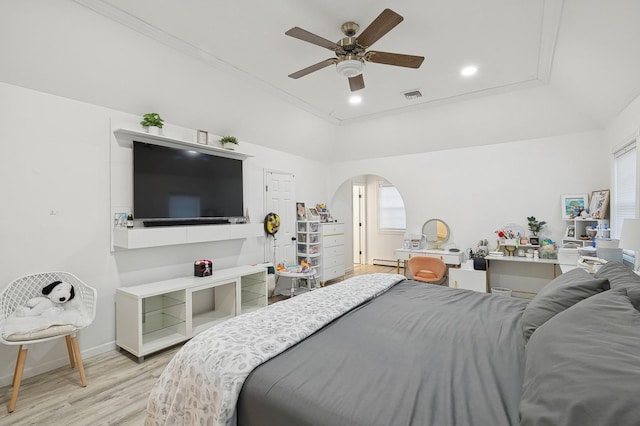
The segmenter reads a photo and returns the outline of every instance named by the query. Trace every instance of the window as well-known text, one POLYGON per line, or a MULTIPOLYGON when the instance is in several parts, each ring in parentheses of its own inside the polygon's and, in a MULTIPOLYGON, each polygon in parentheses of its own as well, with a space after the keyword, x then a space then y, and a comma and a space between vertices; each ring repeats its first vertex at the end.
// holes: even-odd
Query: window
POLYGON ((378 189, 378 220, 379 230, 385 230, 404 231, 406 228, 406 218, 404 202, 400 194, 395 186, 388 184, 379 184, 378 189))
MULTIPOLYGON (((636 218, 637 190, 636 184, 637 170, 637 150, 634 140, 614 153, 612 196, 612 238, 619 239, 623 222, 625 218, 636 218)), ((632 250, 623 250, 623 260, 631 265, 636 265, 636 253, 632 250)))
POLYGON ((613 181, 612 200, 612 238, 619 239, 624 218, 636 218, 636 199, 637 189, 636 185, 637 169, 637 153, 635 140, 614 153, 613 181))

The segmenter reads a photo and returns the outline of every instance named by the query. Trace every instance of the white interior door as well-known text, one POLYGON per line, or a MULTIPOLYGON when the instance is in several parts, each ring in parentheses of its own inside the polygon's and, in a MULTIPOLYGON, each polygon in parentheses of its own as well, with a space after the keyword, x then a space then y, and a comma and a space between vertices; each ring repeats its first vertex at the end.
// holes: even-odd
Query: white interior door
POLYGON ((296 255, 292 238, 295 238, 295 203, 294 199, 295 191, 295 178, 293 174, 288 173, 265 170, 265 207, 266 213, 272 212, 278 214, 280 218, 280 226, 279 230, 274 237, 268 235, 265 250, 265 259, 274 263, 274 265, 284 261, 288 263, 296 264, 296 255))
POLYGON ((365 228, 365 186, 361 184, 355 184, 352 186, 353 198, 353 206, 352 210, 353 214, 353 264, 362 264, 364 256, 365 228))

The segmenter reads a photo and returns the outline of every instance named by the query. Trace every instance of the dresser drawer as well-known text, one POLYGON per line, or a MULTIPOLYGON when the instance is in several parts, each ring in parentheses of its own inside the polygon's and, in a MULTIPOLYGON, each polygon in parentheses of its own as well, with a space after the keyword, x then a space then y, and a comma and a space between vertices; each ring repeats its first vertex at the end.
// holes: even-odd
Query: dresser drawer
POLYGON ((323 255, 327 257, 336 256, 338 255, 343 256, 344 254, 344 245, 334 245, 336 246, 332 246, 324 247, 323 251, 323 255))
POLYGON ((335 278, 344 276, 345 272, 345 271, 344 267, 335 267, 333 268, 327 268, 323 269, 322 277, 321 279, 324 283, 324 281, 328 281, 335 278))
POLYGON ((336 267, 337 266, 344 267, 344 255, 337 255, 333 256, 328 256, 324 257, 322 261, 323 267, 328 268, 336 267))
POLYGON ((323 246, 326 252, 326 248, 329 247, 340 245, 344 245, 344 235, 331 235, 329 236, 324 236, 323 239, 323 246))
POLYGON ((322 225, 322 231, 323 235, 344 234, 345 231, 344 224, 338 223, 331 224, 327 223, 322 225))

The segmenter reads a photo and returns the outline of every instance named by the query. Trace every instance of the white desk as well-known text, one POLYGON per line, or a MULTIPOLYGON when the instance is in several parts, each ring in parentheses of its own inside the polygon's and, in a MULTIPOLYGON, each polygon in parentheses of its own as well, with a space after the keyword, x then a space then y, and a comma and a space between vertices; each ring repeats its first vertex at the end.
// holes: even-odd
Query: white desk
POLYGON ((473 260, 468 260, 462 264, 460 268, 453 268, 449 269, 449 287, 455 288, 466 289, 484 293, 487 293, 487 275, 485 270, 475 270, 473 266, 473 260))
POLYGON ((400 274, 400 261, 404 262, 405 275, 407 268, 407 262, 411 257, 420 256, 434 257, 443 260, 445 264, 458 267, 461 265, 464 255, 462 252, 454 252, 444 249, 437 250, 435 249, 406 249, 403 248, 394 250, 397 261, 397 273, 400 274))
POLYGON ((541 288, 560 274, 558 259, 537 259, 515 256, 498 256, 490 255, 485 258, 487 261, 487 271, 488 289, 492 286, 509 288, 519 297, 532 298, 541 288))

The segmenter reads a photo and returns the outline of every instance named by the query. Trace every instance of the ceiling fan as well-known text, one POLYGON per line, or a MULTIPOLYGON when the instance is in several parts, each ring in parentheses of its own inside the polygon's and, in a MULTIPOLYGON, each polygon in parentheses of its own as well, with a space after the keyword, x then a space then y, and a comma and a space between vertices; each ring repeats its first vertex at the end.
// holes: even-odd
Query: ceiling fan
POLYGON ((419 68, 425 57, 393 53, 374 51, 365 51, 372 45, 401 22, 404 18, 390 9, 385 9, 372 23, 357 36, 355 36, 359 29, 359 25, 354 22, 346 22, 341 27, 342 32, 347 36, 337 42, 333 42, 298 27, 291 28, 284 34, 334 51, 336 58, 330 58, 288 75, 290 78, 297 79, 335 63, 338 74, 348 77, 351 91, 357 91, 365 87, 362 73, 365 61, 369 62, 413 68, 419 68))

